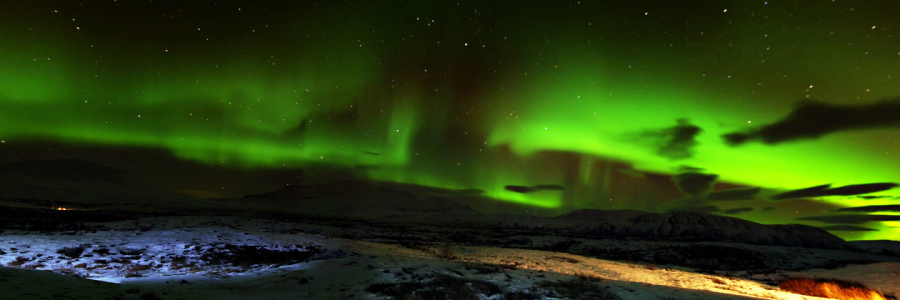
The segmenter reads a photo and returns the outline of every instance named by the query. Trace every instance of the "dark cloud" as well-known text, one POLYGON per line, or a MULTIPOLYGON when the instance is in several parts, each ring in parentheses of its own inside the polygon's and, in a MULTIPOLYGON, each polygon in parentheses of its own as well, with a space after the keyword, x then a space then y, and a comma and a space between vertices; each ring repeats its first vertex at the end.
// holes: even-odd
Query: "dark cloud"
POLYGON ((689 158, 693 156, 693 149, 697 144, 695 138, 702 130, 700 127, 690 124, 687 119, 678 119, 677 125, 665 129, 645 132, 641 135, 644 137, 652 138, 657 147, 657 154, 672 160, 677 160, 689 158))
POLYGON ((531 191, 531 188, 526 186, 510 185, 505 186, 506 191, 507 190, 519 193, 527 193, 531 191))
POLYGON ((900 205, 874 205, 872 206, 851 207, 845 208, 841 208, 833 211, 840 212, 882 212, 887 211, 900 212, 900 205))
POLYGON ((527 193, 548 190, 565 190, 565 187, 560 185, 536 185, 531 187, 525 186, 512 185, 508 185, 504 187, 507 190, 519 193, 527 193))
POLYGON ((891 198, 891 196, 860 196, 856 198, 858 198, 866 200, 876 199, 891 198))
POLYGON ((774 200, 779 200, 797 198, 806 198, 828 196, 844 196, 864 194, 883 191, 891 189, 900 185, 893 183, 873 183, 869 184, 848 185, 836 188, 830 188, 830 184, 823 185, 800 189, 774 195, 770 198, 774 200))
POLYGON ((870 231, 879 231, 878 229, 874 229, 870 228, 856 226, 850 225, 831 225, 833 226, 829 226, 819 227, 819 228, 830 231, 853 231, 857 232, 870 231))
POLYGON ((722 210, 716 206, 712 205, 704 205, 700 206, 688 206, 677 208, 670 210, 673 212, 684 212, 705 213, 710 213, 721 212, 722 210))
POLYGON ((697 196, 706 193, 711 189, 713 184, 718 177, 716 174, 707 174, 696 172, 687 172, 672 176, 671 179, 681 191, 690 196, 697 196))
POLYGON ((791 191, 774 195, 771 198, 774 200, 778 200, 798 198, 803 198, 820 196, 822 192, 830 187, 830 183, 829 184, 817 186, 801 189, 791 191))
POLYGON ((694 167, 686 165, 680 165, 678 171, 680 172, 684 172, 682 173, 689 172, 702 172, 706 170, 703 168, 694 167))
POLYGON ((362 151, 362 153, 373 155, 377 156, 381 154, 375 152, 369 151, 362 151))
POLYGON ((855 195, 864 194, 883 191, 891 189, 900 186, 896 183, 873 183, 869 184, 850 185, 836 188, 832 188, 826 191, 831 195, 855 195))
POLYGON ((900 100, 891 100, 871 104, 854 106, 846 105, 835 105, 817 101, 803 101, 785 118, 777 122, 744 132, 735 132, 723 135, 725 142, 732 146, 737 146, 753 140, 760 140, 764 143, 772 145, 792 140, 817 138, 830 133, 847 130, 892 127, 900 127, 900 100))
POLYGON ((832 224, 859 224, 874 221, 900 221, 900 215, 830 215, 826 216, 821 216, 797 218, 797 220, 809 220, 832 224))
POLYGON ((717 201, 746 200, 750 200, 755 199, 757 194, 761 191, 761 187, 745 189, 734 189, 716 192, 709 193, 706 199, 717 201))
POLYGON ((738 214, 743 212, 747 212, 755 210, 754 209, 750 207, 740 207, 742 208, 738 208, 723 210, 722 213, 727 214, 732 214, 730 215, 738 214))
POLYGON ((776 210, 777 208, 773 206, 767 206, 769 207, 765 207, 760 211, 764 212, 768 212, 776 210))

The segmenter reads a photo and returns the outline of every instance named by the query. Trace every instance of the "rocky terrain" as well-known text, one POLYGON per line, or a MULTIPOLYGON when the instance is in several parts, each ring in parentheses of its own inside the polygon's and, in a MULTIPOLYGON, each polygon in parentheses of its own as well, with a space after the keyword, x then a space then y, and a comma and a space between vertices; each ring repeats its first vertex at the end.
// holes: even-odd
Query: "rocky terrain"
POLYGON ((276 191, 233 199, 196 199, 157 189, 115 170, 74 160, 0 166, 0 188, 0 286, 18 286, 13 295, 51 299, 74 289, 98 289, 97 299, 138 298, 150 293, 172 299, 193 299, 206 292, 237 299, 261 293, 275 298, 352 299, 392 299, 411 291, 438 293, 434 286, 470 286, 462 293, 480 299, 580 299, 563 291, 572 286, 597 292, 592 297, 639 299, 807 299, 778 289, 777 283, 791 276, 827 273, 836 278, 863 278, 886 293, 896 293, 889 281, 900 276, 889 272, 900 260, 896 241, 847 242, 819 228, 801 225, 764 225, 730 217, 686 212, 654 213, 630 210, 580 210, 552 218, 516 215, 486 215, 453 201, 451 197, 423 196, 375 182, 342 181, 321 185, 287 186, 276 191), (117 295, 115 287, 62 279, 60 289, 29 290, 16 277, 51 280, 33 270, 121 284, 117 295), (876 277, 858 276, 861 271, 880 275, 876 277), (434 283, 424 287, 413 283, 424 281, 434 283))

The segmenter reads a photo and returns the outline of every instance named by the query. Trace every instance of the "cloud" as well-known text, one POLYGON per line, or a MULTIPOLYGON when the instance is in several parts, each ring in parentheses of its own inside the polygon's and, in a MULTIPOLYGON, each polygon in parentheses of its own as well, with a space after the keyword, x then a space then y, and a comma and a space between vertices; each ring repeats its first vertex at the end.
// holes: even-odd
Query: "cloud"
POLYGON ((854 231, 858 232, 865 231, 879 231, 878 229, 874 229, 870 228, 856 226, 850 225, 834 225, 830 226, 826 226, 820 227, 819 228, 830 231, 854 231))
POLYGON ((877 199, 887 198, 891 198, 891 196, 859 196, 858 198, 866 200, 877 199))
POLYGON ((677 160, 689 158, 693 156, 693 149, 697 144, 695 138, 702 130, 700 127, 690 124, 687 119, 678 119, 676 125, 672 127, 658 131, 645 133, 646 136, 651 136, 657 138, 657 154, 672 160, 677 160))
POLYGON ((882 212, 887 211, 900 212, 900 205, 871 205, 873 206, 850 207, 846 208, 841 208, 833 211, 840 212, 882 212))
POLYGON ((741 189, 734 189, 728 190, 709 193, 707 196, 707 199, 717 201, 749 200, 755 199, 757 195, 761 191, 761 187, 755 187, 757 188, 741 189))
POLYGON ((845 196, 872 193, 891 189, 900 185, 893 183, 873 183, 869 184, 848 185, 836 188, 830 188, 831 184, 822 185, 780 193, 772 196, 771 199, 775 200, 779 200, 797 198, 804 198, 841 195, 845 196))
POLYGON ((866 184, 850 185, 836 188, 832 188, 827 191, 830 195, 855 195, 864 194, 883 191, 891 189, 900 186, 896 183, 872 183, 870 184, 866 184))
POLYGON ((830 183, 825 185, 822 185, 801 189, 791 191, 778 194, 772 196, 771 199, 775 200, 779 200, 797 198, 803 198, 821 196, 822 191, 826 190, 830 187, 830 183))
POLYGON ((507 190, 519 193, 527 193, 548 190, 565 190, 566 188, 560 185, 537 185, 530 187, 526 186, 510 185, 503 187, 507 190))
POLYGON ((772 145, 793 140, 817 138, 830 133, 847 130, 892 127, 900 127, 900 100, 895 99, 864 105, 853 106, 847 105, 837 105, 816 101, 802 101, 788 116, 777 122, 743 132, 734 132, 723 135, 726 143, 732 146, 737 146, 755 140, 760 140, 764 143, 772 145))
POLYGON ((900 221, 900 215, 830 215, 826 216, 821 216, 797 218, 797 220, 809 220, 832 224, 859 224, 874 221, 900 221))
POLYGON ((773 206, 767 206, 769 207, 765 207, 760 211, 765 212, 775 211, 777 208, 773 206))
POLYGON ((755 210, 754 209, 750 207, 743 207, 739 208, 729 209, 722 211, 722 213, 727 214, 732 214, 730 215, 738 214, 743 212, 747 212, 755 210))
POLYGON ((712 213, 719 212, 722 210, 716 206, 712 205, 704 205, 700 206, 685 206, 677 208, 670 210, 673 212, 684 212, 705 213, 712 213))
POLYGON ((707 193, 711 189, 713 184, 718 177, 716 174, 704 174, 693 170, 696 168, 690 168, 691 171, 672 176, 671 179, 680 190, 686 194, 692 196, 698 196, 707 193))
POLYGON ((704 168, 694 167, 685 165, 681 165, 683 166, 680 166, 678 171, 681 172, 702 172, 706 170, 704 168))

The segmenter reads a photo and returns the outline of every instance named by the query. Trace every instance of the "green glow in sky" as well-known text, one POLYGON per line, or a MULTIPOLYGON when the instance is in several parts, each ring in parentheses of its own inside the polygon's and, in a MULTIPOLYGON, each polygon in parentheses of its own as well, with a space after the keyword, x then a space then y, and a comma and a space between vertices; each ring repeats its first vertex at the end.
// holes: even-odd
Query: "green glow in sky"
MULTIPOLYGON (((686 201, 668 178, 684 166, 702 168, 730 185, 787 190, 831 183, 836 186, 900 181, 900 136, 896 127, 840 131, 820 137, 770 145, 754 142, 735 147, 725 143, 721 135, 778 122, 805 98, 843 105, 864 105, 900 96, 900 30, 889 26, 897 14, 877 3, 821 3, 798 11, 793 4, 700 2, 658 5, 556 3, 537 7, 510 7, 497 3, 339 4, 237 3, 4 4, 13 17, 0 31, 0 127, 1 151, 14 151, 16 144, 39 140, 103 147, 134 147, 166 150, 181 159, 242 169, 304 168, 313 164, 352 169, 358 177, 455 189, 477 188, 493 199, 567 211, 580 208, 664 210, 686 201), (680 120, 700 129, 688 158, 673 159, 659 153, 667 131, 680 120), (558 184, 567 190, 518 193, 503 188, 507 185, 529 185, 558 184)), ((875 194, 891 197, 865 200, 857 197, 821 198, 822 207, 762 199, 708 203, 723 210, 750 207, 754 210, 733 215, 762 223, 820 223, 793 219, 826 214, 832 208, 896 204, 900 189, 875 194)), ((896 239, 900 234, 897 221, 860 224, 879 231, 833 233, 851 239, 896 239)))

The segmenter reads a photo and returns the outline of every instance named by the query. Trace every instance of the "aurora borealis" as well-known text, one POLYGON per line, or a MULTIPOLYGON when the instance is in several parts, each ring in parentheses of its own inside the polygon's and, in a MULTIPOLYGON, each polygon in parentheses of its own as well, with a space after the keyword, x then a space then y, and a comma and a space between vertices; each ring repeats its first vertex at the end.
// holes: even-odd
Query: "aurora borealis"
MULTIPOLYGON (((140 153, 166 153, 178 161, 241 172, 302 169, 304 180, 314 180, 322 168, 337 169, 352 177, 452 189, 477 189, 492 200, 561 211, 583 208, 648 210, 699 209, 765 223, 798 223, 844 229, 831 232, 846 239, 896 239, 900 234, 900 191, 890 184, 900 181, 900 67, 900 7, 889 1, 689 1, 632 3, 624 1, 472 2, 450 1, 192 1, 108 0, 100 1, 8 1, 0 4, 3 21, 0 35, 0 152, 12 159, 48 157, 41 144, 64 145, 52 155, 67 155, 67 149, 132 149, 131 167, 142 165, 140 153), (864 184, 881 184, 880 189, 783 196, 787 192, 826 185, 817 191, 864 184)), ((118 160, 96 155, 91 158, 116 167, 118 160)))

